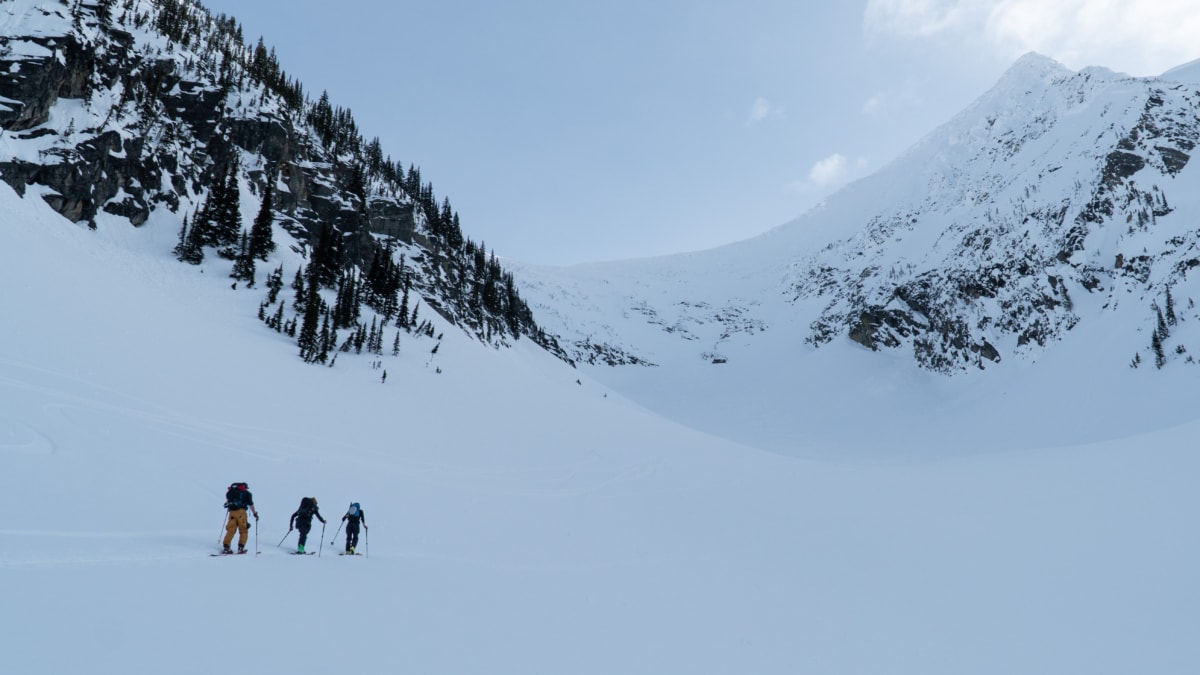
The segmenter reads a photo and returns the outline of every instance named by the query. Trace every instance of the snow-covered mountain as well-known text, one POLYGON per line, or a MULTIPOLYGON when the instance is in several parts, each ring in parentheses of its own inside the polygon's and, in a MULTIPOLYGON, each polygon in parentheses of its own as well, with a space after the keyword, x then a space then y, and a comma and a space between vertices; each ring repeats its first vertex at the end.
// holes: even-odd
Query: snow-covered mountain
MULTIPOLYGON (((1200 262, 1195 225, 1197 169, 1188 162, 1200 135, 1200 88, 1187 68, 1153 79, 1130 78, 1097 68, 1075 73, 1047 58, 1032 53, 1019 60, 991 91, 877 174, 849 186, 816 209, 760 238, 697 254, 558 271, 523 268, 521 276, 549 330, 564 336, 576 361, 652 364, 680 351, 697 360, 727 362, 731 343, 798 324, 793 340, 816 347, 846 338, 873 350, 896 350, 929 370, 953 374, 1010 360, 1033 361, 1066 340, 1074 327, 1087 332, 1090 318, 1132 304, 1136 310, 1126 334, 1137 333, 1162 310, 1171 328, 1196 316, 1191 298, 1198 294, 1187 273, 1200 262), (657 326, 660 335, 646 336, 643 325, 657 326)), ((1104 357, 1123 366, 1139 356, 1153 368, 1155 357, 1148 333, 1104 357)), ((1191 361, 1185 351, 1189 330, 1163 340, 1164 362, 1191 361)))
POLYGON ((1005 409, 1036 435, 1053 428, 1060 442, 1124 434, 1133 425, 1191 419, 1186 403, 1164 393, 1166 379, 1198 377, 1192 352, 1200 343, 1198 219, 1200 170, 1190 158, 1200 133, 1200 79, 1193 64, 1158 78, 1132 78, 1097 68, 1076 72, 1032 53, 1020 59, 989 92, 882 170, 840 191, 821 206, 760 237, 700 253, 559 269, 516 266, 520 287, 543 328, 554 335, 580 367, 660 413, 707 431, 787 452, 815 433, 850 451, 904 452, 935 447, 995 447, 1009 442, 977 430, 995 424, 994 411, 1005 409), (898 428, 868 422, 890 416, 903 409, 913 422, 898 428))

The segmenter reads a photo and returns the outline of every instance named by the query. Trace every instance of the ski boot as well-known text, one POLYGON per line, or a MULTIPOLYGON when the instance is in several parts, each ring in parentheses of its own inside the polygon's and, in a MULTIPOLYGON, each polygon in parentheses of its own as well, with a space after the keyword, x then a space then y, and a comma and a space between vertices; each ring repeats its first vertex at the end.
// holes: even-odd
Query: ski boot
POLYGON ((298 545, 298 549, 297 553, 301 554, 305 553, 305 550, 304 545, 298 545))
POLYGON ((224 545, 222 550, 222 554, 232 554, 233 552, 230 546, 226 545, 224 545))
POLYGON ((237 553, 240 554, 245 554, 246 552, 245 546, 241 545, 239 545, 237 553))

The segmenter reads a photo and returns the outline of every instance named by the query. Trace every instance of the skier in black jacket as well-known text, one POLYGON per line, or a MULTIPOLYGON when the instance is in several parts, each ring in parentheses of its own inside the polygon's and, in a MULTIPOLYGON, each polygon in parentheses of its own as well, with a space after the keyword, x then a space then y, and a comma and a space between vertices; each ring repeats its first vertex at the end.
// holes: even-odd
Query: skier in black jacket
POLYGON ((326 522, 319 512, 316 498, 306 497, 301 500, 299 509, 291 517, 289 523, 289 532, 295 529, 299 531, 298 553, 305 553, 304 549, 309 531, 312 525, 312 519, 314 515, 324 526, 326 522))
POLYGON ((343 517, 343 522, 346 523, 346 537, 345 554, 355 554, 355 549, 358 542, 359 528, 360 522, 363 529, 367 529, 365 521, 365 514, 358 502, 351 504, 348 511, 343 517))

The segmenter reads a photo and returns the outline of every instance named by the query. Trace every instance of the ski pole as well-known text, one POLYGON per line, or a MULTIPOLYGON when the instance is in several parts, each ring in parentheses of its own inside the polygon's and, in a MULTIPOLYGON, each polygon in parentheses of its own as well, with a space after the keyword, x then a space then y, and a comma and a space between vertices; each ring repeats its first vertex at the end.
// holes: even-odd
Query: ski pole
POLYGON ((321 550, 323 547, 323 541, 325 530, 326 523, 323 520, 322 524, 322 528, 321 541, 318 548, 318 557, 321 557, 321 550))
POLYGON ((293 531, 290 527, 288 531, 277 545, 277 548, 281 547, 281 546, 283 542, 290 534, 293 531))
POLYGON ((364 524, 364 531, 365 553, 365 557, 369 557, 369 529, 364 524))
POLYGON ((257 514, 255 514, 255 522, 254 526, 255 534, 255 550, 256 558, 259 553, 258 520, 257 514))
MULTIPOLYGON (((341 527, 343 522, 339 522, 338 527, 334 535, 331 539, 331 546, 335 546, 337 537, 340 532, 341 527)), ((344 518, 343 521, 344 523, 344 518)))
POLYGON ((217 545, 222 546, 224 533, 228 524, 229 517, 229 513, 227 510, 225 521, 221 528, 221 533, 219 533, 217 545))

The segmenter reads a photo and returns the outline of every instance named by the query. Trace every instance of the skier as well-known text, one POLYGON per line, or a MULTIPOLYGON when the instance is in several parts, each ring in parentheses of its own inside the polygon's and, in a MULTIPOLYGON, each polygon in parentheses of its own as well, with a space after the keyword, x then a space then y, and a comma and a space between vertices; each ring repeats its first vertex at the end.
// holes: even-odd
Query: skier
POLYGON ((289 532, 295 529, 299 531, 298 553, 305 553, 305 544, 312 525, 312 520, 314 516, 321 521, 324 526, 326 522, 319 512, 316 498, 306 497, 301 500, 300 506, 296 512, 292 514, 289 524, 289 532))
POLYGON ((223 541, 222 554, 232 554, 231 544, 235 531, 239 533, 238 554, 246 554, 245 545, 248 539, 248 527, 247 508, 253 513, 256 523, 259 517, 253 503, 253 499, 246 483, 233 483, 227 491, 225 507, 229 513, 227 518, 226 535, 223 541))
POLYGON ((345 554, 354 555, 358 540, 360 521, 364 530, 368 529, 365 522, 365 513, 361 508, 359 503, 352 503, 349 508, 348 512, 344 515, 342 520, 346 525, 346 535, 345 554))

